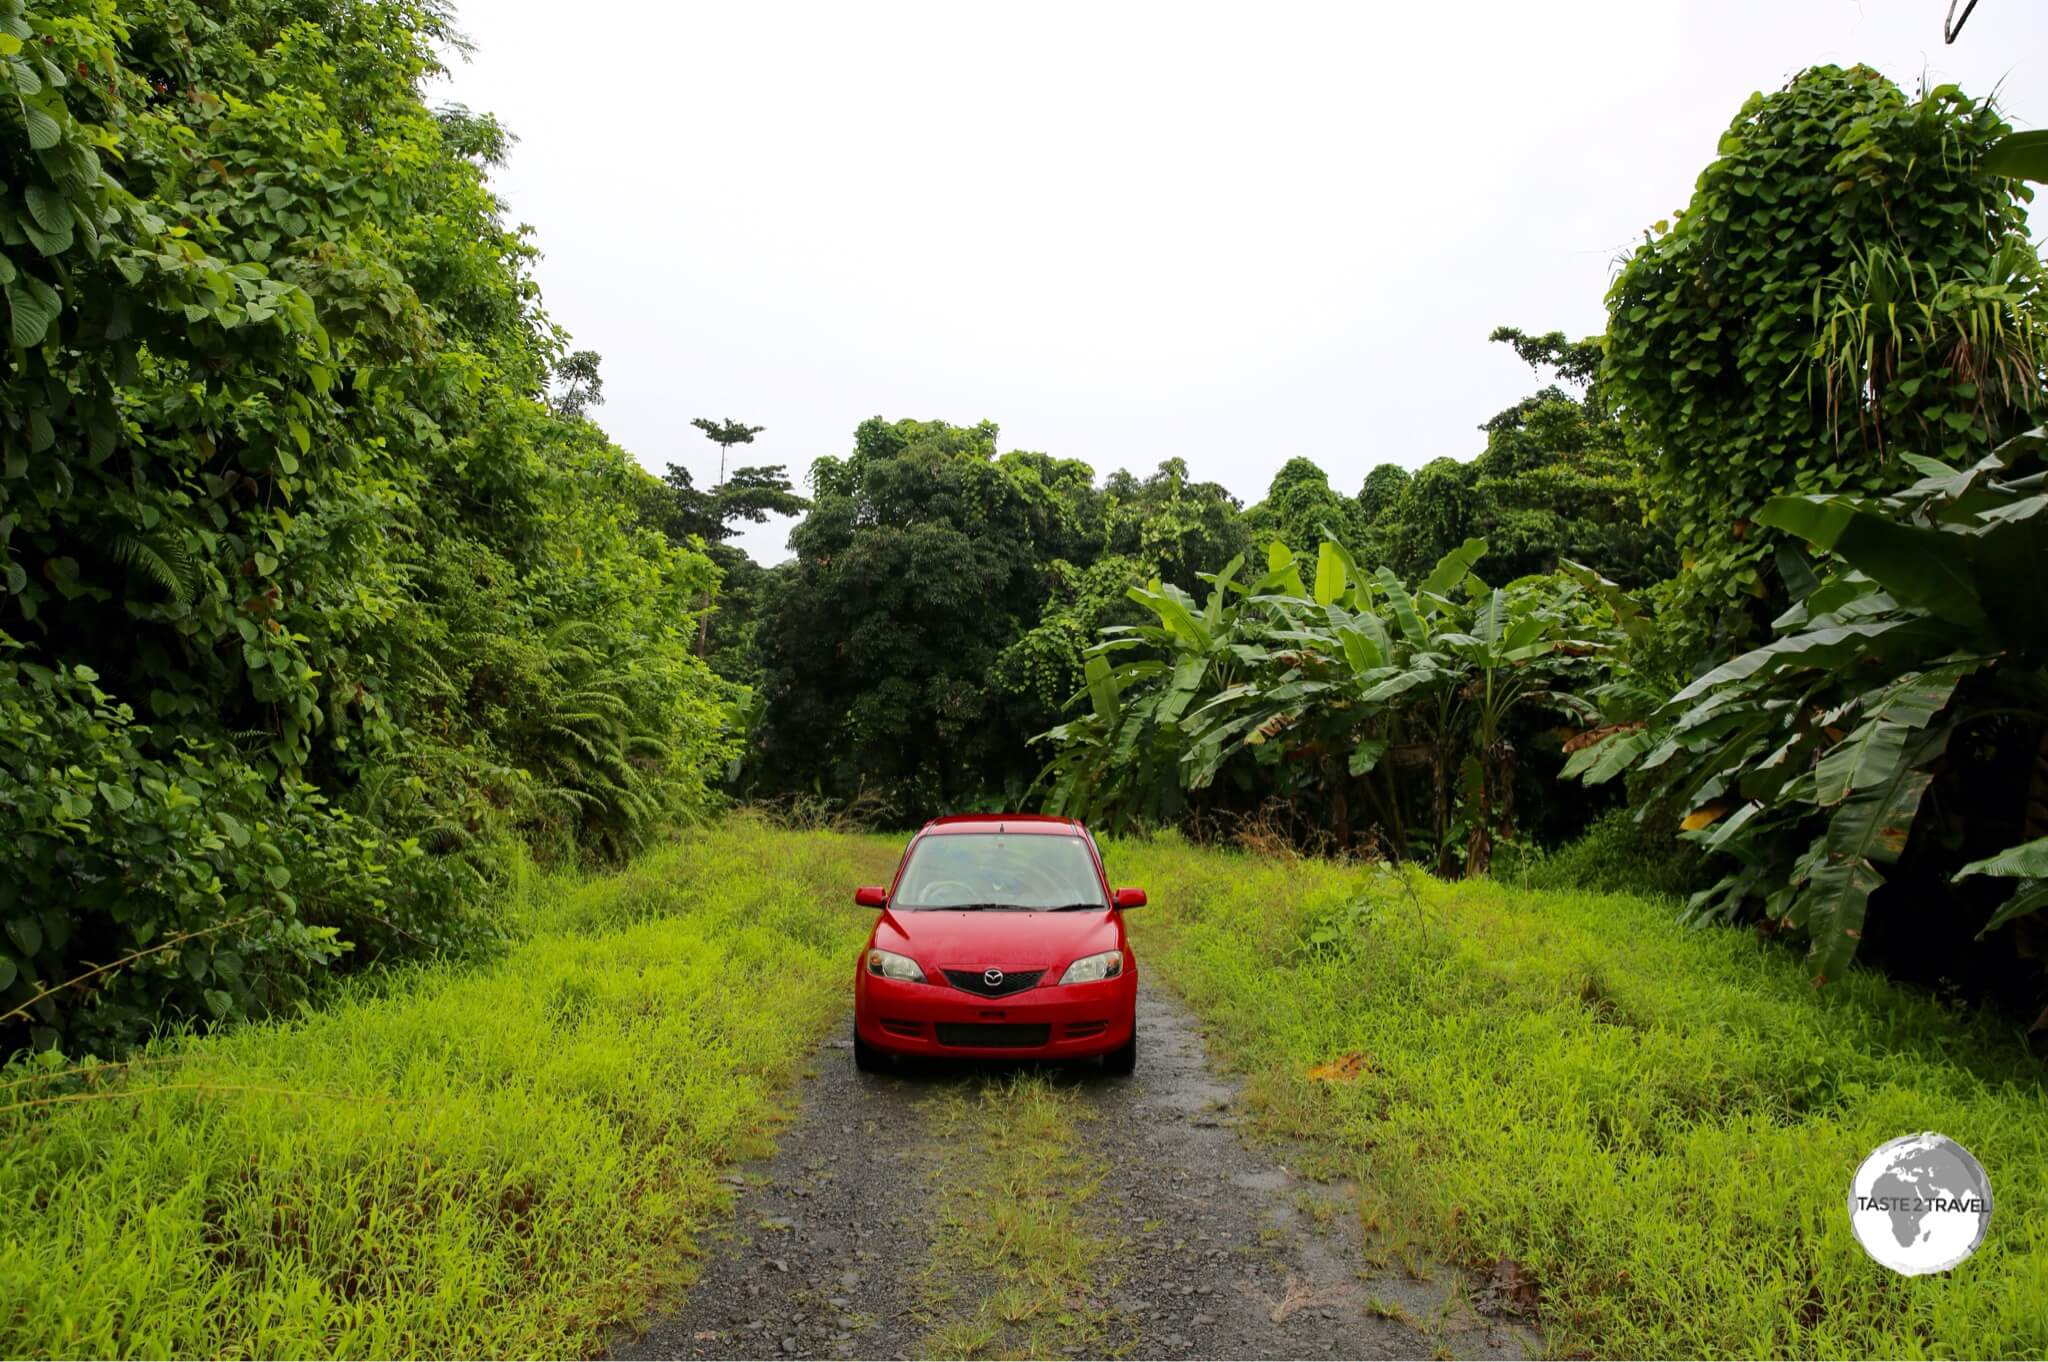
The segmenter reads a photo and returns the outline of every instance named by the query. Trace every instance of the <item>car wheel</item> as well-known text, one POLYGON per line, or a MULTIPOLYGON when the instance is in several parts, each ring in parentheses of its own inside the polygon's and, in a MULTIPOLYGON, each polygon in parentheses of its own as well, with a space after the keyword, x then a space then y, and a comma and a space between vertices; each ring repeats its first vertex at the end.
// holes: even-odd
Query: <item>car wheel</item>
POLYGON ((853 1040, 853 1054, 855 1067, 859 1072, 872 1073, 884 1071, 889 1067, 889 1057, 885 1052, 865 1041, 856 1029, 853 1040))
POLYGON ((1106 1073, 1112 1075, 1129 1075, 1134 1072, 1137 1056, 1137 1036, 1134 1026, 1130 1037, 1123 1045, 1103 1056, 1103 1068, 1106 1073))

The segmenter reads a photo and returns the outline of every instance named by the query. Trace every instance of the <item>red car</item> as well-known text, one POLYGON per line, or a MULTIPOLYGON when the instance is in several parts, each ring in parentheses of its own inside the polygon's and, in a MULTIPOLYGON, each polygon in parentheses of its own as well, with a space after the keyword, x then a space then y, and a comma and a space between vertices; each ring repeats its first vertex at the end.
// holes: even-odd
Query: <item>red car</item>
POLYGON ((1120 912, 1146 903, 1142 889, 1109 889, 1096 843, 1080 822, 1065 818, 1009 814, 952 816, 930 822, 911 839, 890 887, 858 888, 855 903, 883 910, 859 959, 855 981, 855 1064, 873 1071, 898 1055, 1054 1060, 1100 1057, 1107 1071, 1127 1075, 1135 1069, 1137 971, 1120 912))

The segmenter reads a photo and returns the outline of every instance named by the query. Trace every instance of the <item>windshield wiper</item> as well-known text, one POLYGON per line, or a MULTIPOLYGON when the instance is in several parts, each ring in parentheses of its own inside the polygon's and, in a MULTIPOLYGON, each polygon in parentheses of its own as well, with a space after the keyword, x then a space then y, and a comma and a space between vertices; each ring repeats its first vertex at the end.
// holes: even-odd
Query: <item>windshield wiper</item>
POLYGON ((1082 911, 1106 911, 1105 905, 1100 902, 1074 902, 1039 910, 1051 912, 1082 911))
POLYGON ((944 906, 944 911, 1033 911, 1022 905, 999 902, 977 902, 944 906))

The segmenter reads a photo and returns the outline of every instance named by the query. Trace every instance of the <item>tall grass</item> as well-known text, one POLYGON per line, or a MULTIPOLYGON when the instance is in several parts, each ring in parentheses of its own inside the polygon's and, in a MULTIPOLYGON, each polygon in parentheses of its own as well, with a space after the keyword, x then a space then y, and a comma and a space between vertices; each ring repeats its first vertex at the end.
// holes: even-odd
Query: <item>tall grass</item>
MULTIPOLYGON (((884 878, 894 845, 821 833, 797 838, 742 820, 653 852, 622 876, 533 882, 508 911, 524 924, 524 942, 488 968, 424 968, 355 987, 300 1021, 157 1045, 149 1060, 89 1100, 0 1113, 0 1356, 259 1355, 564 1355, 591 1351, 609 1323, 634 1317, 660 1288, 688 1279, 693 1233, 728 1209, 718 1167, 758 1146, 796 1067, 845 1004, 850 965, 871 915, 846 907, 848 885, 884 878)), ((34 1082, 0 1091, 0 1106, 48 1091, 34 1082)))
POLYGON ((1401 880, 1386 872, 1200 852, 1168 839, 1109 847, 1114 879, 1148 886, 1152 906, 1130 915, 1142 959, 1190 999, 1227 1053, 1252 1076, 1247 1095, 1267 1127, 1300 1140, 1330 1168, 1359 1178, 1367 1224, 1482 1270, 1506 1255, 1540 1281, 1542 1320, 1555 1353, 1613 1356, 2040 1356, 2048 1353, 2048 1103, 2040 1068, 1995 1027, 1860 971, 1815 992, 1795 957, 1733 930, 1686 931, 1664 905, 1635 898, 1401 880), (1904 1279, 1868 1259, 1851 1237, 1846 1204, 1853 1169, 1881 1141, 1929 1128, 1958 1139, 1984 1162, 1996 1197, 1991 1233, 1975 1257, 1946 1275, 1904 1279), (1355 1052, 1357 1077, 1319 1083, 1306 1070, 1355 1052))
MULTIPOLYGON (((1248 1096, 1263 1123, 1361 1184, 1367 1224, 1477 1268, 1510 1256, 1534 1274, 1553 1351, 1605 1355, 2041 1355, 2048 1352, 2048 1106, 2039 1069, 1991 1026, 1859 972, 1815 993, 1794 958, 1732 931, 1686 932, 1661 904, 1633 898, 1396 880, 1370 870, 1203 851, 1168 840, 1110 846, 1113 877, 1153 893, 1131 920, 1146 969, 1189 996, 1226 1054, 1252 1075, 1248 1096), (1934 1278, 1900 1279, 1866 1258, 1850 1237, 1845 1207, 1851 1170, 1883 1139, 1931 1127, 1961 1140, 1986 1164, 1997 1201, 1990 1238, 1967 1264, 1934 1278), (1307 1070, 1355 1053, 1330 1083, 1307 1070)), ((536 879, 505 910, 521 924, 522 943, 489 967, 417 969, 355 984, 298 1021, 161 1044, 85 1101, 0 1111, 0 1355, 555 1355, 587 1353, 668 1287, 688 1283, 697 1234, 729 1210, 720 1167, 760 1148, 802 1058, 845 1008, 848 969, 870 915, 844 906, 848 885, 884 879, 899 843, 736 821, 657 851, 616 877, 536 879)), ((35 1080, 0 1089, 0 1105, 85 1093, 35 1080)))

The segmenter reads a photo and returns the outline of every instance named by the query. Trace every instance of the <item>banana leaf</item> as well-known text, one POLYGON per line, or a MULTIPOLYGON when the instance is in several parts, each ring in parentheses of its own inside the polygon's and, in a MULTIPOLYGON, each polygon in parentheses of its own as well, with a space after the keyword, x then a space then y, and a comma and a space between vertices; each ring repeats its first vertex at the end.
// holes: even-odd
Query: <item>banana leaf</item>
POLYGON ((1865 508, 1863 504, 1840 496, 1774 497, 1756 516, 1760 523, 1792 533, 1843 559, 1886 588, 1896 599, 1971 629, 1983 628, 1987 621, 1966 547, 1957 536, 1915 526, 1865 508))

